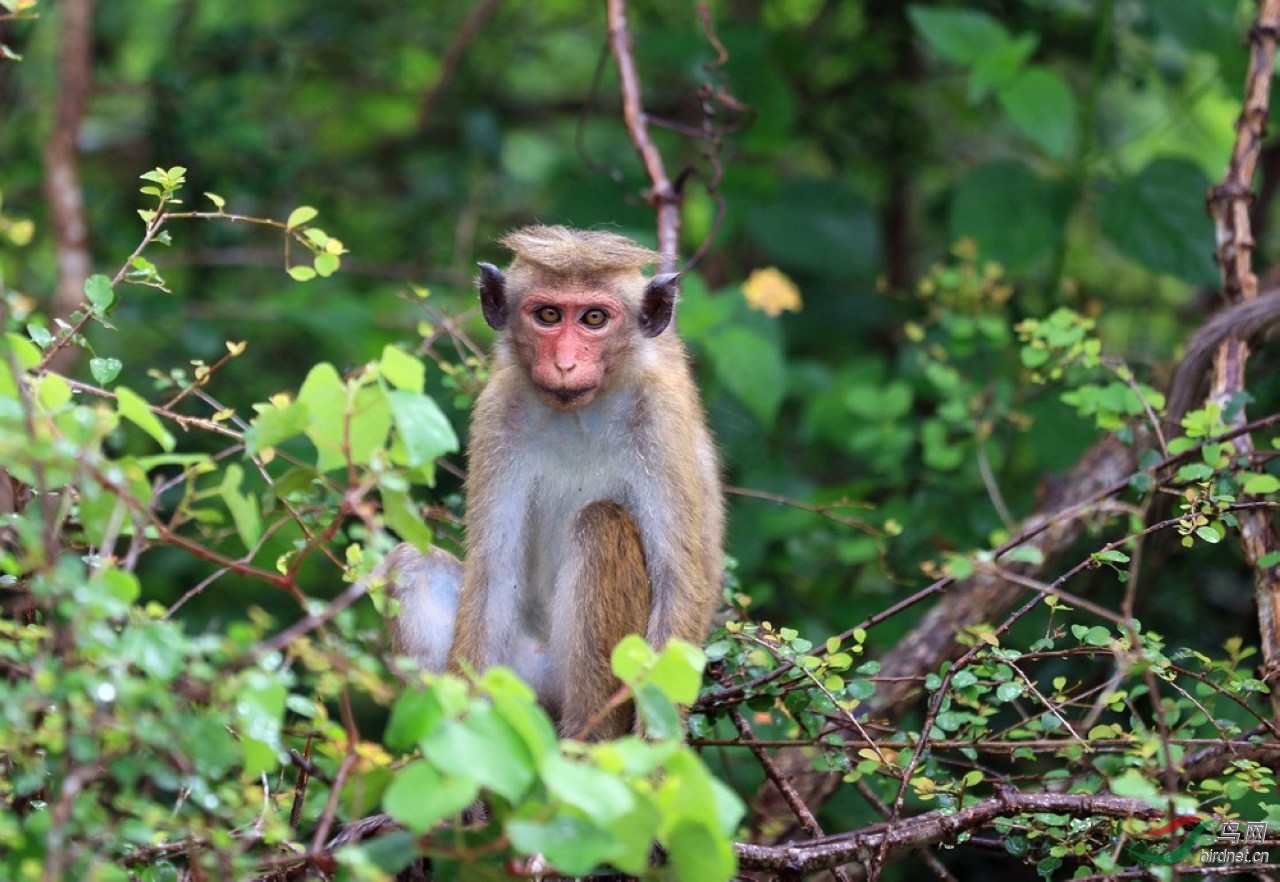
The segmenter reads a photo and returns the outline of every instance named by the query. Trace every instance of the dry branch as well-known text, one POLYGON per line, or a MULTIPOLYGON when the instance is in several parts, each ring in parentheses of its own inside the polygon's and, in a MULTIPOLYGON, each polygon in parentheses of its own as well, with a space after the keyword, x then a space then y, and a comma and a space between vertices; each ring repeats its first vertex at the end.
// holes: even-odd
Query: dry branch
POLYGON ((610 45, 618 68, 624 117, 632 141, 641 159, 650 183, 647 198, 657 211, 657 236, 658 250, 663 256, 659 272, 670 272, 676 270, 679 247, 681 198, 668 176, 660 153, 650 135, 647 115, 643 107, 640 79, 636 69, 625 0, 608 0, 607 4, 610 45))
MULTIPOLYGON (((91 63, 93 0, 66 0, 61 5, 61 26, 58 56, 58 85, 53 128, 43 152, 45 190, 56 247, 58 278, 51 310, 56 317, 65 318, 82 303, 85 283, 90 274, 91 260, 88 248, 88 229, 78 170, 78 139, 87 100, 93 84, 91 63)), ((59 354, 55 368, 65 370, 71 357, 69 350, 59 354)))
POLYGON ((499 5, 499 0, 481 0, 467 16, 445 54, 441 64, 441 70, 434 85, 424 98, 419 109, 417 128, 420 132, 427 128, 435 109, 442 97, 450 87, 470 46, 499 5))
POLYGON ((1027 794, 1007 792, 998 796, 953 812, 936 811, 890 823, 878 824, 853 833, 833 835, 822 839, 784 846, 738 844, 736 848, 741 868, 799 875, 844 866, 853 880, 867 878, 868 866, 887 845, 888 859, 893 860, 919 848, 955 841, 960 834, 981 828, 1000 818, 1026 813, 1058 813, 1081 817, 1100 816, 1119 819, 1160 817, 1162 812, 1140 799, 1079 794, 1027 794))
MULTIPOLYGON (((1280 22, 1280 0, 1260 0, 1257 20, 1249 35, 1250 61, 1246 77, 1244 106, 1237 124, 1237 139, 1222 183, 1211 190, 1208 201, 1217 239, 1215 256, 1220 268, 1223 294, 1229 303, 1258 297, 1258 282, 1251 263, 1254 241, 1249 216, 1253 180, 1265 132, 1280 22)), ((1261 677, 1271 688, 1273 720, 1280 722, 1280 564, 1260 565, 1266 556, 1280 550, 1280 538, 1269 512, 1259 511, 1240 514, 1241 543, 1246 560, 1253 569, 1263 659, 1261 677)), ((1242 340, 1229 340, 1218 348, 1209 400, 1224 405, 1243 391, 1248 345, 1242 340)), ((1255 449, 1250 435, 1242 433, 1233 443, 1237 456, 1250 457, 1255 449)), ((1244 425, 1246 418, 1242 407, 1233 418, 1233 425, 1244 425)))

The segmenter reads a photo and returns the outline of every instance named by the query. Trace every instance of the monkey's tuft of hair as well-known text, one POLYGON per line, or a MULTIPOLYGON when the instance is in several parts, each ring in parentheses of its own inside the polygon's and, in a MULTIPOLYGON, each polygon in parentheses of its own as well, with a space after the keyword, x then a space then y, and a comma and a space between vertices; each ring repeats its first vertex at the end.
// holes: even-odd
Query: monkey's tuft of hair
POLYGON ((588 278, 623 272, 638 272, 643 268, 659 261, 663 255, 635 243, 626 237, 613 233, 572 229, 564 226, 528 226, 510 232, 498 241, 516 256, 517 261, 526 261, 557 275, 575 278, 588 278))
POLYGON ((1249 342, 1280 324, 1280 290, 1273 289, 1253 298, 1241 301, 1220 311, 1208 320, 1194 335, 1186 348, 1186 353, 1170 382, 1166 411, 1169 426, 1177 427, 1187 412, 1192 409, 1204 386, 1205 377, 1212 366, 1217 349, 1226 340, 1236 338, 1249 342))

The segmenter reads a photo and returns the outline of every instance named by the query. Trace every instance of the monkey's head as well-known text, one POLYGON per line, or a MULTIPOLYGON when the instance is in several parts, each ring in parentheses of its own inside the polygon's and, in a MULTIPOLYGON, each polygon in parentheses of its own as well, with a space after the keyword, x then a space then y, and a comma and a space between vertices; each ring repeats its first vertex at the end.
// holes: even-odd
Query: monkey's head
POLYGON ((490 264, 480 263, 479 293, 484 317, 489 325, 506 336, 543 402, 560 411, 570 411, 587 405, 620 374, 639 349, 664 332, 671 322, 678 290, 678 273, 662 274, 646 280, 640 269, 659 260, 660 255, 616 234, 576 230, 558 226, 534 226, 514 231, 500 240, 515 256, 506 274, 490 264))

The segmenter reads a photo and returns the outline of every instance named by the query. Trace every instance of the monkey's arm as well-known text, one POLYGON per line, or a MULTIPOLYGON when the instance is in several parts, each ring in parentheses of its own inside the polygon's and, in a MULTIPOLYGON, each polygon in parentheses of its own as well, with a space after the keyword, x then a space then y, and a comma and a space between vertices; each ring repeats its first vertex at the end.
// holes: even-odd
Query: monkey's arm
POLYGON ((473 470, 468 491, 468 528, 465 548, 462 585, 453 644, 449 657, 449 670, 461 674, 463 662, 478 670, 501 664, 511 664, 519 605, 518 578, 520 557, 524 544, 523 512, 527 506, 518 481, 510 481, 505 492, 498 492, 500 470, 487 466, 473 470))
POLYGON ((386 577, 388 594, 398 602, 397 613, 387 619, 395 651, 416 658, 427 670, 444 671, 452 640, 461 578, 461 564, 451 553, 434 546, 424 555, 411 545, 401 544, 391 551, 380 566, 379 573, 386 577))
POLYGON ((1185 414, 1192 408, 1218 347, 1228 339, 1235 338, 1247 341, 1252 339, 1280 323, 1280 290, 1274 290, 1249 300, 1243 301, 1217 313, 1196 332, 1187 347, 1186 354, 1176 370, 1169 389, 1166 411, 1169 424, 1177 426, 1185 414))
POLYGON ((473 415, 466 489, 468 522, 464 550, 463 575, 454 640, 449 657, 449 670, 461 674, 464 661, 477 671, 499 664, 519 666, 518 619, 528 503, 532 487, 525 443, 512 436, 512 421, 507 418, 515 397, 510 365, 502 352, 497 354, 489 383, 479 397, 473 415))
POLYGON ((640 490, 641 504, 636 507, 637 523, 642 537, 652 588, 652 609, 645 637, 652 646, 660 649, 670 637, 677 637, 699 646, 705 640, 721 591, 723 543, 723 505, 718 459, 694 397, 688 399, 693 405, 674 425, 654 426, 667 440, 656 463, 652 463, 653 473, 667 477, 640 490), (684 444, 674 444, 671 439, 684 439, 684 444))

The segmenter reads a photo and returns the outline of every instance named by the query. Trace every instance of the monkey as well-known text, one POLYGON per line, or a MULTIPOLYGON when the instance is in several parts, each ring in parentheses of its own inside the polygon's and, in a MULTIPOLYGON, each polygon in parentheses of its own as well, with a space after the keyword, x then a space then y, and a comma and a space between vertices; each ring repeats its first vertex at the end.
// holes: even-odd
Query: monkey
POLYGON ((1215 314, 1194 334, 1170 382, 1166 405, 1168 424, 1176 428, 1192 406, 1219 346, 1228 339, 1235 338, 1248 342, 1280 324, 1280 288, 1237 303, 1215 314))
POLYGON ((692 374, 689 356, 673 325, 679 273, 642 274, 662 256, 618 234, 535 225, 510 232, 499 241, 514 256, 506 272, 482 262, 477 285, 483 318, 496 332, 488 381, 473 406, 465 490, 467 523, 462 562, 434 547, 426 556, 404 544, 393 550, 383 568, 400 610, 389 622, 395 648, 436 672, 510 666, 531 684, 562 735, 611 738, 639 728, 630 703, 605 711, 620 685, 611 673, 611 652, 623 635, 640 633, 658 650, 673 636, 699 645, 706 639, 721 592, 724 513, 719 460, 692 374))

